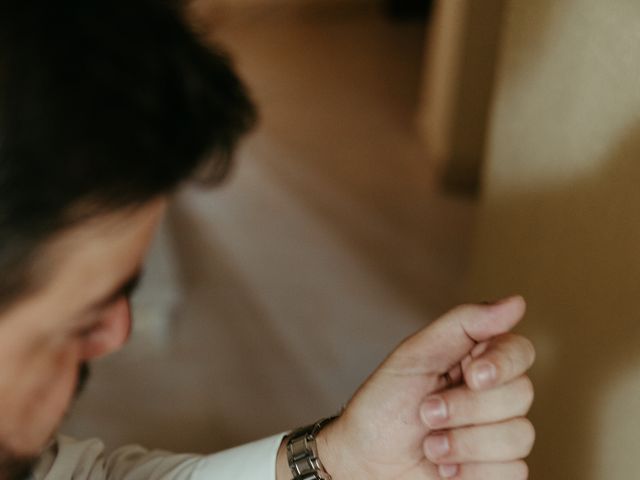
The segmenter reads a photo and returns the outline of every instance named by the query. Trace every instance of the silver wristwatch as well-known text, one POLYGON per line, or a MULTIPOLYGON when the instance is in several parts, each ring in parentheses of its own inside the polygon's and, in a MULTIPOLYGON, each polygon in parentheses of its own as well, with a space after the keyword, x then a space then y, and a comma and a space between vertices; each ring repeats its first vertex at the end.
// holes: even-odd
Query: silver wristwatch
POLYGON ((321 420, 309 426, 298 429, 294 431, 286 437, 286 445, 288 464, 293 476, 293 480, 331 480, 331 476, 324 468, 319 457, 316 442, 316 436, 322 428, 335 419, 338 416, 333 416, 321 420))

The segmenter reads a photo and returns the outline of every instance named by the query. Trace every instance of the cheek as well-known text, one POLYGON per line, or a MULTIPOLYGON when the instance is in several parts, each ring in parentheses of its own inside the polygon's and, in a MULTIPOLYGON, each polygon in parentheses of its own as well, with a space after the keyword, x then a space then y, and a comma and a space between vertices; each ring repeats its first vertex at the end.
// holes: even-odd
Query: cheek
POLYGON ((81 357, 83 361, 88 361, 111 353, 121 348, 126 342, 130 334, 131 326, 131 316, 129 300, 124 297, 106 311, 102 320, 97 327, 81 340, 81 357))
POLYGON ((2 420, 0 424, 0 441, 19 454, 31 454, 39 451, 49 440, 68 409, 75 389, 78 367, 78 352, 68 348, 47 349, 36 355, 32 355, 28 361, 22 363, 23 368, 12 372, 10 386, 3 382, 0 386, 2 420))

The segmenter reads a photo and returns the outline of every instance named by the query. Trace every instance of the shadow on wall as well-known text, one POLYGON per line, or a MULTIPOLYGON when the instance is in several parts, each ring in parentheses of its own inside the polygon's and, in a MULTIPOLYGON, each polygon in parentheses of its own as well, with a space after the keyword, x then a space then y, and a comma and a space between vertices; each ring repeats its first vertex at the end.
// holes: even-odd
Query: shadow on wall
POLYGON ((572 185, 489 200, 486 210, 497 233, 492 233, 494 241, 501 242, 491 259, 480 259, 473 285, 481 285, 481 278, 491 278, 491 291, 480 288, 474 293, 493 294, 519 289, 529 301, 528 321, 522 326, 536 343, 539 357, 532 376, 536 386, 536 400, 531 417, 538 431, 538 438, 530 462, 533 478, 546 480, 628 478, 638 460, 628 455, 636 443, 640 418, 625 418, 640 402, 637 392, 640 373, 640 308, 637 301, 640 280, 640 124, 626 133, 599 170, 572 185), (626 387, 623 393, 636 391, 634 398, 620 397, 621 383, 635 380, 635 388, 626 387), (609 463, 617 448, 627 453, 617 454, 627 466, 609 463), (606 421, 615 418, 616 429, 606 428, 606 421), (625 474, 602 474, 604 468, 625 474), (615 412, 615 404, 624 408, 622 413, 615 412))
MULTIPOLYGON (((538 0, 530 2, 515 2, 511 0, 504 0, 502 8, 504 9, 502 31, 502 38, 508 38, 510 43, 508 47, 510 51, 527 52, 526 55, 520 55, 515 58, 510 58, 510 75, 526 74, 531 58, 536 58, 548 48, 547 36, 552 29, 556 20, 562 18, 561 11, 567 8, 565 3, 552 0, 538 0), (512 24, 517 28, 517 32, 504 31, 512 24), (512 17, 518 18, 516 22, 512 22, 512 17)), ((505 44, 502 40, 502 50, 506 49, 505 44)), ((498 89, 500 79, 498 78, 498 89)))

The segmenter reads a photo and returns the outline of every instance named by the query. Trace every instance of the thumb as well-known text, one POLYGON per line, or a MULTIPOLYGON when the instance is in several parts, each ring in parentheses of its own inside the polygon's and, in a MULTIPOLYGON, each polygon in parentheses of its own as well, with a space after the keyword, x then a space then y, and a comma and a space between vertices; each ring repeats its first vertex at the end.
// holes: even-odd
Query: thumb
POLYGON ((512 296, 492 304, 471 304, 458 306, 444 315, 424 329, 418 332, 404 341, 389 359, 391 362, 395 358, 411 370, 427 368, 429 374, 443 374, 465 358, 476 344, 510 331, 524 316, 526 305, 524 299, 520 296, 512 296))

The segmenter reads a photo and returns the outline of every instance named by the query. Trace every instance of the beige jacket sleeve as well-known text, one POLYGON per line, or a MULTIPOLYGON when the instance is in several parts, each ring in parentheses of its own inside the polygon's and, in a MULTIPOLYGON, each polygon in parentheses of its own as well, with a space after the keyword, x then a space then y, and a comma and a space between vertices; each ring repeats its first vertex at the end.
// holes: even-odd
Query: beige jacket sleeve
POLYGON ((104 443, 96 439, 81 441, 62 436, 58 437, 55 443, 43 455, 33 474, 34 480, 238 480, 275 480, 276 456, 284 434, 281 434, 212 455, 177 454, 162 451, 150 451, 138 446, 127 446, 119 448, 109 455, 105 455, 104 443))

